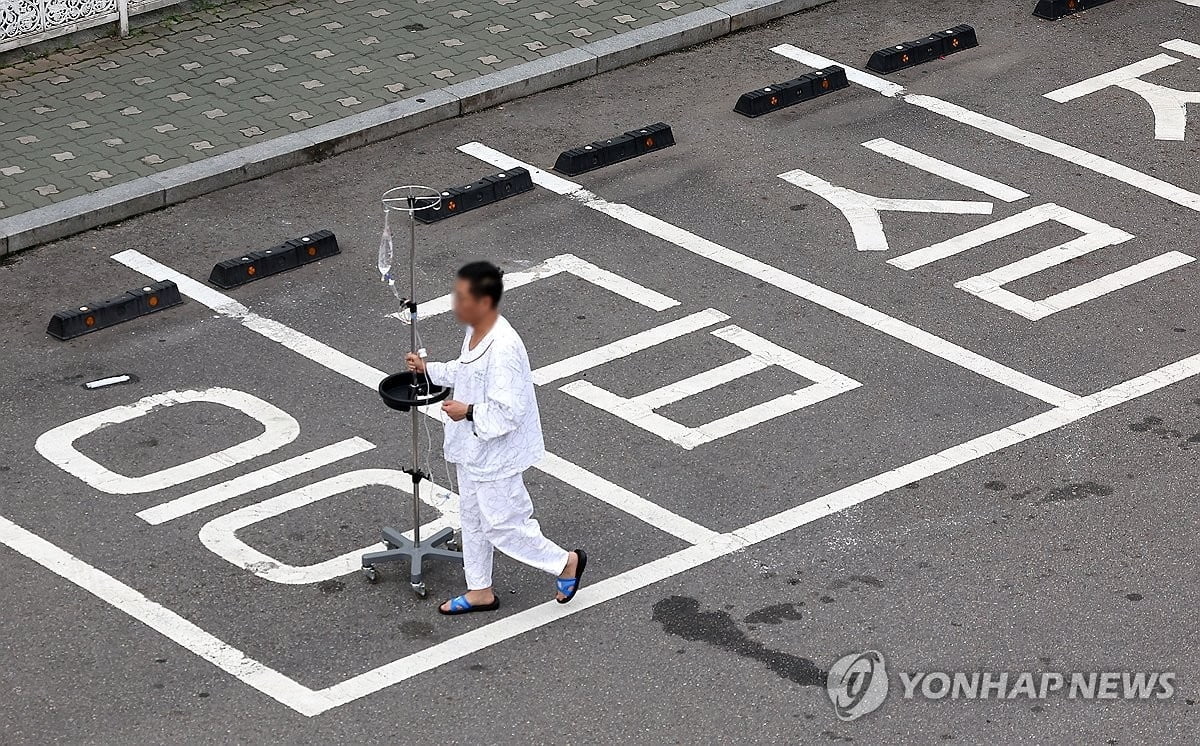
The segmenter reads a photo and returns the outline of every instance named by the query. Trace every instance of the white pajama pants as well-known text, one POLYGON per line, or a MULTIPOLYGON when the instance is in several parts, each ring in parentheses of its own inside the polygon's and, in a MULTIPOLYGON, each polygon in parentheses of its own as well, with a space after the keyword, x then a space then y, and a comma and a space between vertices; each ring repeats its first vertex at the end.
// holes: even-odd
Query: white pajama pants
POLYGON ((568 562, 568 552, 543 536, 538 522, 532 518, 533 506, 521 474, 492 481, 474 481, 459 469, 458 476, 465 578, 469 590, 485 589, 492 586, 493 548, 498 549, 509 557, 556 576, 562 572, 568 562))

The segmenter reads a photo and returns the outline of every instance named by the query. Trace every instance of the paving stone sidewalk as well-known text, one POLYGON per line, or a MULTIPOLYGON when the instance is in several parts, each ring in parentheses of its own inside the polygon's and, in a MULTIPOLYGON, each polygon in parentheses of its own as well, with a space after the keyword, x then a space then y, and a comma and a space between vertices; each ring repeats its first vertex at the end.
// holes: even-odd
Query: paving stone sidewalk
POLYGON ((266 0, 222 5, 137 30, 130 39, 102 39, 41 58, 0 69, 0 219, 330 121, 717 4, 718 0, 585 0, 266 0))

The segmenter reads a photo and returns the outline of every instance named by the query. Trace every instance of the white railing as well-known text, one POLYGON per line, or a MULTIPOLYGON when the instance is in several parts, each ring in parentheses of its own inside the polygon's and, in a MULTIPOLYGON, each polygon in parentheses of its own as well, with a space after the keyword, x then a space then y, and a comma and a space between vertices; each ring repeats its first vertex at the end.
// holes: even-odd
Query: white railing
POLYGON ((0 0, 0 51, 10 50, 43 40, 108 23, 116 23, 120 33, 128 34, 128 16, 179 3, 177 0, 0 0))

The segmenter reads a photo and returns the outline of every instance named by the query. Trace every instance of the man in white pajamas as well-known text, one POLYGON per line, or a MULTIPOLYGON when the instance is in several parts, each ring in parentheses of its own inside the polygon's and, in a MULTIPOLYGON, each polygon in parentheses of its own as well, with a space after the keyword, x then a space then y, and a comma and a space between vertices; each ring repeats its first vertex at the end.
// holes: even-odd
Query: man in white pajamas
POLYGON ((450 615, 498 609, 500 603, 492 588, 493 547, 517 560, 556 576, 557 602, 568 603, 577 593, 588 558, 582 550, 566 551, 545 537, 535 519, 531 500, 521 474, 543 457, 545 450, 529 360, 521 337, 497 309, 503 292, 502 272, 490 262, 474 262, 459 269, 453 293, 455 317, 467 327, 458 359, 444 363, 426 362, 414 353, 407 356, 408 370, 426 374, 434 385, 453 387, 453 398, 441 404, 447 420, 444 432, 444 457, 457 467, 466 593, 441 604, 439 612, 450 615))

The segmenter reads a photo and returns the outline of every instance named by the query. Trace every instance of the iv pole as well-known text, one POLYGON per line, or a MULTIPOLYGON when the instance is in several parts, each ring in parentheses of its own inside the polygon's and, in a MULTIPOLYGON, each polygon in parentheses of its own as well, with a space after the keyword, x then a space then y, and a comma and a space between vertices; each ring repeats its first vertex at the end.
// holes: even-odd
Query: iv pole
MULTIPOLYGON (((426 597, 422 566, 425 559, 462 561, 462 553, 453 549, 454 529, 449 527, 442 529, 423 543, 420 536, 419 495, 420 483, 430 478, 419 466, 419 408, 442 401, 451 393, 449 388, 433 385, 426 374, 418 374, 407 371, 387 376, 379 385, 379 394, 390 409, 411 412, 412 457, 411 468, 403 470, 412 477, 412 540, 393 528, 386 527, 381 530, 386 550, 364 554, 362 558, 362 571, 367 580, 373 583, 379 578, 377 564, 408 561, 410 569, 410 585, 419 596, 426 597)), ((380 274, 409 313, 411 352, 421 354, 418 346, 416 289, 415 213, 420 210, 439 209, 442 195, 436 190, 425 186, 409 185, 394 188, 385 192, 381 200, 385 210, 385 231, 381 244, 379 263, 380 274), (409 296, 401 299, 391 274, 392 254, 391 236, 386 217, 392 212, 407 213, 409 228, 409 296)))

